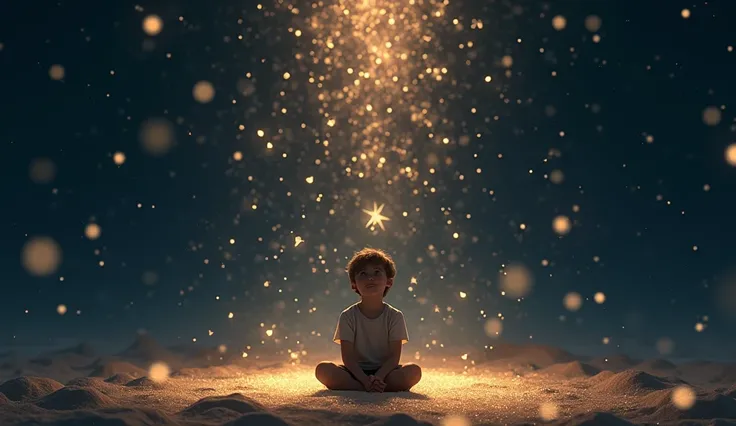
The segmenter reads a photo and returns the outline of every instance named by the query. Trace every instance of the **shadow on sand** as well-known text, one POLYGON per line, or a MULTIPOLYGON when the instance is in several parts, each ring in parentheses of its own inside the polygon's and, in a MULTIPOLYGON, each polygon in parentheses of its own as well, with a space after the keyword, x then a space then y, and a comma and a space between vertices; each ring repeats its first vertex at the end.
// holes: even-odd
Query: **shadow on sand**
POLYGON ((316 397, 341 396, 342 397, 351 399, 352 402, 359 404, 373 404, 380 403, 394 399, 425 400, 430 400, 431 398, 425 395, 409 391, 401 392, 383 392, 383 393, 359 391, 339 391, 324 389, 313 393, 309 396, 316 397))

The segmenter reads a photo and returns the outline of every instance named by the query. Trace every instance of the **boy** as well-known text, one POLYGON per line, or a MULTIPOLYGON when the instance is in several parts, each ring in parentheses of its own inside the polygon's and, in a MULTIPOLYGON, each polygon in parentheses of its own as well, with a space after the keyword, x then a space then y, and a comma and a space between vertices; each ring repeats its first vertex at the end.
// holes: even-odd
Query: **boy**
POLYGON ((364 390, 369 392, 400 391, 407 391, 421 380, 421 368, 414 364, 399 365, 402 345, 409 340, 403 313, 382 300, 391 287, 396 273, 395 265, 390 256, 381 250, 365 248, 355 254, 348 264, 347 269, 352 289, 361 296, 360 302, 353 304, 341 313, 333 340, 340 345, 343 365, 339 365, 329 362, 321 362, 316 368, 316 378, 331 390, 364 390))

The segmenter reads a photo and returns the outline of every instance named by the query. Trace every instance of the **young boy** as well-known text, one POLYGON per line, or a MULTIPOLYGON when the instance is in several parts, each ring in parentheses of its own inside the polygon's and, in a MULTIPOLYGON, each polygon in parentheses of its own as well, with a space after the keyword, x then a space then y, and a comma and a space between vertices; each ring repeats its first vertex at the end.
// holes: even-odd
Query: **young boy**
POLYGON ((395 265, 390 256, 381 250, 365 248, 355 254, 348 264, 347 269, 352 288, 361 298, 360 302, 353 304, 341 313, 333 340, 340 345, 343 365, 339 365, 329 362, 321 362, 316 368, 316 378, 331 390, 364 390, 369 392, 400 391, 407 391, 421 380, 421 368, 414 364, 399 365, 402 345, 409 340, 403 313, 385 302, 383 298, 391 287, 396 273, 395 265))

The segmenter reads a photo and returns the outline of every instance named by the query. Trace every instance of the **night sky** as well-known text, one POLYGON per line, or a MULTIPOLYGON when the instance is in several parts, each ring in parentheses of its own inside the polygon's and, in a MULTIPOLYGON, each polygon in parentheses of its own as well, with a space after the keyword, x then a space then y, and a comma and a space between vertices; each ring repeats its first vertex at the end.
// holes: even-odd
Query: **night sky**
POLYGON ((111 351, 125 346, 143 329, 165 344, 226 345, 233 351, 336 350, 330 340, 340 311, 357 300, 343 268, 352 254, 364 246, 382 247, 396 259, 398 274, 386 301, 405 313, 411 341, 404 351, 454 353, 452 347, 492 345, 504 341, 551 344, 584 354, 624 352, 644 356, 736 358, 736 253, 735 249, 736 165, 736 120, 731 105, 736 97, 736 33, 728 28, 736 17, 734 2, 635 1, 465 1, 325 0, 320 3, 263 0, 234 2, 4 2, 0 7, 0 170, 0 241, 1 247, 0 348, 36 351, 86 340, 111 351), (389 220, 366 227, 375 204, 389 220), (507 284, 521 293, 519 298, 501 292, 507 284), (529 276, 531 287, 517 280, 529 276))

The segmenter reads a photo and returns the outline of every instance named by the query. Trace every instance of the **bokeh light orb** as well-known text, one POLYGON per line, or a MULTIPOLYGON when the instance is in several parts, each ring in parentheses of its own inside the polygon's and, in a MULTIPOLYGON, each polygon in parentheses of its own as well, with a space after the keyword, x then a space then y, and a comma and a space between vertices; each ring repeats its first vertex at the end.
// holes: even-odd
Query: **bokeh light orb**
POLYGON ((693 407, 696 401, 696 394, 694 390, 690 386, 684 385, 679 385, 672 390, 671 397, 672 402, 675 407, 681 410, 687 410, 693 407))
POLYGON ((167 363, 161 362, 156 362, 151 365, 149 369, 148 376, 151 380, 157 383, 162 383, 169 379, 170 373, 170 368, 167 363))
POLYGON ((163 20, 158 15, 153 14, 146 16, 143 20, 142 27, 145 33, 150 36, 154 36, 159 34, 163 28, 163 20))
POLYGON ((21 260, 24 268, 29 274, 36 276, 47 276, 55 273, 62 261, 62 252, 60 247, 56 241, 49 237, 34 237, 23 245, 21 260))
POLYGON ((523 297, 530 293, 533 285, 533 278, 529 269, 522 265, 508 265, 500 275, 500 289, 504 292, 507 297, 514 298, 518 298, 523 297))

